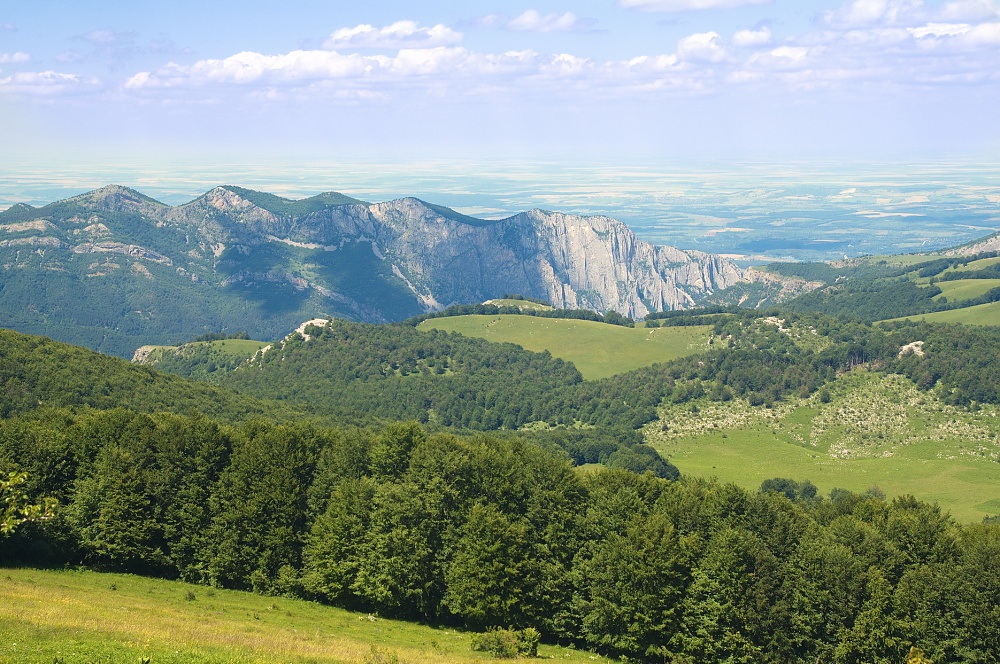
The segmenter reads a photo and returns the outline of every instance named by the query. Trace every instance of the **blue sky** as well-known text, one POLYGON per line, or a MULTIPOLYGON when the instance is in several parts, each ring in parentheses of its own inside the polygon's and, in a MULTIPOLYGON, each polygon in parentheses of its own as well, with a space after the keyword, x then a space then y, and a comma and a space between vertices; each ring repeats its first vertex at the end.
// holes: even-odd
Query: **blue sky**
POLYGON ((574 160, 885 159, 993 158, 1000 154, 1000 0, 610 0, 578 2, 343 2, 310 0, 217 2, 2 0, 0 4, 0 145, 6 163, 41 165, 51 161, 152 163, 163 159, 284 160, 547 159, 570 165, 574 160))

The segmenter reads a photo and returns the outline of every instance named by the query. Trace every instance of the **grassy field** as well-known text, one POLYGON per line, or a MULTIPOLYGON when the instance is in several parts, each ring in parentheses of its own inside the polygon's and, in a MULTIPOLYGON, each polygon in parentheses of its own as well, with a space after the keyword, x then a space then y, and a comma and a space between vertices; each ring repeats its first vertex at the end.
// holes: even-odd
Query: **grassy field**
POLYGON ((837 487, 860 492, 877 485, 889 496, 910 493, 923 500, 936 501, 960 521, 973 522, 1000 512, 1000 425, 995 407, 972 413, 943 404, 931 394, 920 392, 912 383, 901 377, 857 372, 841 378, 830 387, 830 403, 823 403, 817 394, 805 400, 791 399, 772 408, 752 407, 740 400, 724 404, 701 401, 694 413, 688 404, 663 407, 660 421, 646 427, 646 438, 685 474, 716 477, 751 489, 759 487, 763 480, 775 477, 811 480, 825 494, 837 487))
POLYGON ((942 293, 934 298, 936 299, 947 298, 949 302, 959 302, 972 299, 983 295, 990 290, 994 288, 1000 287, 1000 279, 961 279, 963 280, 946 281, 936 282, 942 293))
POLYGON ((915 315, 892 320, 924 320, 928 322, 945 323, 960 323, 974 325, 996 326, 1000 324, 1000 302, 995 302, 951 310, 915 315))
MULTIPOLYGON (((367 664, 388 664, 394 654, 400 663, 438 662, 453 663, 493 661, 471 650, 469 634, 358 614, 303 601, 207 588, 178 582, 85 571, 52 571, 28 569, 0 569, 0 663, 30 663, 139 662, 148 657, 151 664, 175 664, 285 662, 290 663, 363 662, 367 664)), ((582 651, 543 645, 539 650, 540 657, 578 663, 610 660, 582 651)))
POLYGON ((516 343, 528 350, 539 352, 548 350, 552 355, 572 362, 586 379, 597 379, 708 350, 711 326, 659 328, 655 329, 629 328, 591 321, 512 315, 486 316, 482 314, 431 319, 419 324, 421 329, 441 329, 491 341, 516 343))
POLYGON ((984 269, 1000 263, 1000 257, 994 257, 992 258, 986 258, 970 262, 966 265, 948 269, 943 274, 951 272, 966 272, 984 269))

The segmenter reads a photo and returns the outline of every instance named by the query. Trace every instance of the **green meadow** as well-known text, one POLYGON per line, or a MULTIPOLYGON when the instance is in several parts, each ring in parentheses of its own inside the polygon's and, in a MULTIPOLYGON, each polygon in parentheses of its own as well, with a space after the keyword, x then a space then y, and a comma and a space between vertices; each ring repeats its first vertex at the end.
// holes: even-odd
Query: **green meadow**
POLYGON ((751 407, 741 399, 723 403, 705 401, 662 407, 660 420, 645 427, 646 439, 686 475, 712 476, 753 490, 764 480, 778 476, 812 481, 824 495, 834 488, 863 491, 876 486, 888 496, 907 494, 939 504, 961 522, 975 522, 1000 512, 1000 454, 998 410, 990 406, 975 413, 943 404, 931 393, 921 392, 907 379, 859 371, 840 378, 828 388, 829 401, 825 404, 820 395, 777 403, 773 408, 751 407))
POLYGON ((419 324, 420 329, 439 329, 496 342, 506 342, 518 344, 530 351, 548 351, 554 356, 572 362, 587 380, 600 379, 656 363, 666 361, 708 350, 711 326, 671 327, 648 329, 640 327, 631 328, 584 320, 549 318, 505 314, 496 316, 474 315, 430 319, 419 324))
POLYGON ((892 320, 919 320, 936 323, 959 323, 971 325, 996 326, 1000 324, 1000 302, 994 302, 957 309, 923 314, 919 314, 892 320))
MULTIPOLYGON (((436 662, 453 663, 494 661, 470 648, 470 634, 359 614, 306 601, 259 595, 136 576, 85 571, 59 571, 28 569, 0 569, 0 664, 28 663, 141 662, 147 657, 150 664, 269 663, 355 663, 374 664, 436 662)), ((538 649, 541 657, 571 663, 609 662, 593 653, 543 645, 538 649)))
POLYGON ((959 302, 976 298, 981 296, 996 287, 1000 287, 1000 279, 962 279, 951 281, 941 281, 936 283, 942 292, 935 299, 947 298, 948 302, 959 302))

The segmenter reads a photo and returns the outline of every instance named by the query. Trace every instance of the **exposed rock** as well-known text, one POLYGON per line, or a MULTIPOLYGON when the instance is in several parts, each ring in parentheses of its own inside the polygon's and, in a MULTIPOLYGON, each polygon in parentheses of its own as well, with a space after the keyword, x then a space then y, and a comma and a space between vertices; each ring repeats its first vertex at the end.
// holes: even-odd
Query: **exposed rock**
POLYGON ((963 246, 941 252, 940 253, 947 256, 969 256, 981 253, 1000 251, 1000 233, 995 233, 991 235, 963 246))
POLYGON ((168 257, 153 251, 137 245, 129 245, 121 243, 109 241, 105 242, 83 243, 72 248, 73 253, 109 253, 125 255, 145 259, 154 262, 168 265, 172 265, 172 260, 168 257))

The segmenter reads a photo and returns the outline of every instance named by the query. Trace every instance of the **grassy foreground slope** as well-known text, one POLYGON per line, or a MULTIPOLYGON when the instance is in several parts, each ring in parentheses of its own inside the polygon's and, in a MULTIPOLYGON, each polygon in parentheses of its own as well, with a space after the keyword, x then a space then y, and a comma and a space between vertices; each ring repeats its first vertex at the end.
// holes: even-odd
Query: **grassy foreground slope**
POLYGON ((837 487, 859 492, 877 486, 889 496, 911 494, 922 500, 938 503, 960 521, 971 522, 1000 513, 999 410, 988 405, 975 412, 942 403, 932 392, 923 392, 904 377, 859 371, 842 377, 828 387, 829 401, 824 403, 822 393, 778 403, 772 408, 752 408, 740 399, 728 403, 708 402, 667 406, 661 409, 661 420, 646 427, 646 438, 686 475, 711 476, 752 489, 760 486, 763 480, 779 476, 812 481, 824 494, 837 487))
POLYGON ((430 319, 420 324, 417 329, 437 329, 485 339, 489 341, 514 343, 534 352, 548 351, 554 356, 573 363, 585 379, 592 380, 604 378, 649 365, 703 352, 709 349, 710 326, 674 327, 652 329, 632 328, 584 320, 545 318, 505 314, 493 316, 472 315, 430 319))
MULTIPOLYGON (((346 663, 387 661, 395 654, 403 663, 434 662, 458 663, 488 659, 470 649, 470 635, 357 613, 305 601, 273 597, 129 575, 76 571, 50 571, 30 569, 0 569, 0 659, 1 663, 104 662, 135 662, 146 656, 154 663, 246 663, 257 662, 346 663)), ((539 655, 567 662, 609 661, 602 657, 566 648, 541 645, 539 655)))

